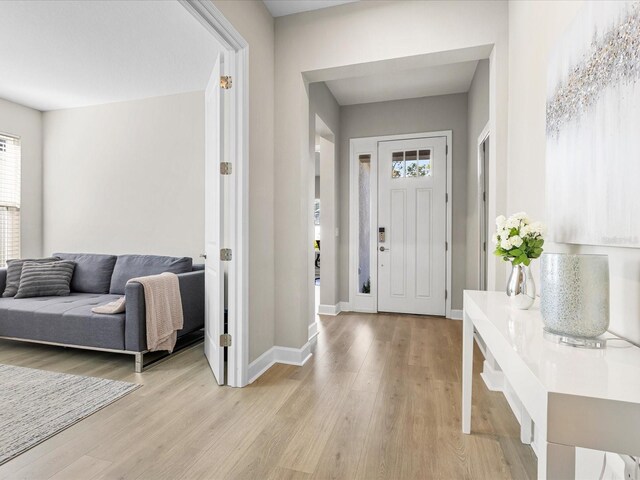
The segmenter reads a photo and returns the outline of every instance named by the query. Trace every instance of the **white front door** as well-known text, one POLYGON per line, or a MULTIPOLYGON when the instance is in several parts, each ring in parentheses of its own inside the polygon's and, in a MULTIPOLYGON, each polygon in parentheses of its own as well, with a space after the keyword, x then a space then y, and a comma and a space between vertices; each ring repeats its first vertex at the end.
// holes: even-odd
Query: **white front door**
POLYGON ((446 161, 446 137, 427 138, 379 142, 378 148, 378 311, 444 316, 446 307, 446 161))
POLYGON ((217 382, 222 385, 225 381, 224 374, 224 348, 220 347, 220 336, 224 331, 224 271, 220 258, 223 235, 223 200, 224 196, 222 176, 220 172, 220 164, 223 160, 224 119, 220 79, 222 68, 222 58, 219 54, 213 69, 205 93, 205 343, 204 347, 206 356, 217 382))

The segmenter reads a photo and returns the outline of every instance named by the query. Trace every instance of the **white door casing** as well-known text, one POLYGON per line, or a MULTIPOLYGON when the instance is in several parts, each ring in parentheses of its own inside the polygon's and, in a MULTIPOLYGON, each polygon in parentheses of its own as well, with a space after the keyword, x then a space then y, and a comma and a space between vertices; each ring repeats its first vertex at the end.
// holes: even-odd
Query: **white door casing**
POLYGON ((378 311, 445 316, 446 311, 447 257, 447 151, 447 137, 431 137, 429 138, 387 141, 378 143, 378 228, 385 228, 384 241, 378 238, 378 311))
POLYGON ((224 331, 224 273, 220 255, 224 233, 223 229, 224 223, 223 183, 220 169, 224 148, 224 130, 222 94, 220 86, 220 78, 222 71, 222 56, 218 55, 205 92, 205 128, 207 133, 205 137, 205 343, 204 347, 206 356, 217 382, 221 385, 225 383, 224 368, 224 350, 220 345, 220 336, 224 331))

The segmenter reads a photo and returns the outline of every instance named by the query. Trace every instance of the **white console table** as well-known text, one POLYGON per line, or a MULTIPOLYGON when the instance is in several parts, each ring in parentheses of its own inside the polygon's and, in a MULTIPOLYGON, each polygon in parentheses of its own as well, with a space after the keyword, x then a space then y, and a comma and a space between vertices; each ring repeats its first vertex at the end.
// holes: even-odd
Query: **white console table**
POLYGON ((480 335, 523 405, 523 437, 532 436, 526 425, 528 418, 533 422, 538 447, 538 479, 575 479, 575 447, 640 456, 640 348, 616 339, 604 350, 589 350, 556 344, 543 338, 543 324, 537 301, 530 310, 522 311, 510 308, 508 296, 501 292, 464 291, 463 344, 462 432, 471 434, 471 411, 474 331, 480 335))

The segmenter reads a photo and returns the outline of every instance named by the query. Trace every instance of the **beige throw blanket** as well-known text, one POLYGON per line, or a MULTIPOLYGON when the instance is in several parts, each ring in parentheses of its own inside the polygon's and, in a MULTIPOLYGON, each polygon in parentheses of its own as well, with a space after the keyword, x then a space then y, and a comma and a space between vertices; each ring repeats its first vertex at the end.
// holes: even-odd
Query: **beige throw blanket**
POLYGON ((183 328, 183 313, 178 276, 173 273, 166 272, 161 274, 135 278, 130 280, 142 284, 144 289, 146 312, 146 325, 147 347, 149 351, 167 350, 172 353, 177 339, 177 331, 183 328))
POLYGON ((125 301, 125 297, 120 297, 120 298, 112 302, 94 307, 92 308, 92 312, 100 314, 113 314, 124 313, 126 309, 125 301))

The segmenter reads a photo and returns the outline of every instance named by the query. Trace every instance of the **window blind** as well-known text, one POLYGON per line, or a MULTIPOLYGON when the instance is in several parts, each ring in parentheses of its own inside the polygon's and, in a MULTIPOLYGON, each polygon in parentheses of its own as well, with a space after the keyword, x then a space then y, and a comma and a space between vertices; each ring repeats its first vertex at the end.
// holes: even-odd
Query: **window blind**
POLYGON ((21 153, 20 139, 9 135, 0 134, 0 266, 5 266, 7 259, 20 258, 20 200, 21 196, 20 189, 21 153))

